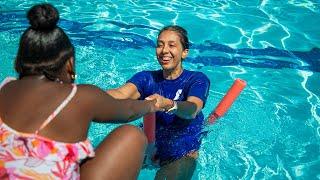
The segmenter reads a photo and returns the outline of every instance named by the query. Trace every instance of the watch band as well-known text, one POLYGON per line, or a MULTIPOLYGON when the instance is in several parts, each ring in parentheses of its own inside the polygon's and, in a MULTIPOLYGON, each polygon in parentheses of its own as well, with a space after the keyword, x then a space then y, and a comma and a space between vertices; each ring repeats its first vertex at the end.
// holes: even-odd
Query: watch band
POLYGON ((166 113, 171 114, 173 114, 177 111, 178 107, 177 102, 173 100, 173 106, 169 109, 166 111, 166 113))

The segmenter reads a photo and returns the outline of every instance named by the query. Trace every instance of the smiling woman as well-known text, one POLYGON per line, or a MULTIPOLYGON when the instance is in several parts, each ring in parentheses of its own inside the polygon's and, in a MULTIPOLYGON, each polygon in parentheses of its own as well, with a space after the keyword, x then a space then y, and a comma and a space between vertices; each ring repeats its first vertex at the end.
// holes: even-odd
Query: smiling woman
POLYGON ((189 50, 189 44, 188 40, 187 33, 184 29, 177 26, 169 26, 162 29, 159 34, 157 41, 156 53, 158 61, 164 71, 163 72, 164 78, 169 79, 175 79, 179 76, 180 76, 183 70, 182 65, 182 61, 187 57, 189 50))
POLYGON ((204 117, 201 111, 207 99, 210 82, 208 78, 202 73, 184 69, 181 62, 187 57, 189 50, 189 43, 186 30, 179 26, 167 26, 160 31, 157 41, 156 54, 158 61, 162 68, 161 70, 153 71, 143 71, 136 74, 124 85, 116 89, 106 91, 112 96, 119 99, 128 99, 126 98, 140 99, 157 100, 157 105, 165 111, 163 112, 156 112, 156 140, 155 145, 157 150, 154 161, 160 162, 160 168, 156 175, 156 179, 191 179, 194 171, 201 141, 200 135, 203 128, 204 117))

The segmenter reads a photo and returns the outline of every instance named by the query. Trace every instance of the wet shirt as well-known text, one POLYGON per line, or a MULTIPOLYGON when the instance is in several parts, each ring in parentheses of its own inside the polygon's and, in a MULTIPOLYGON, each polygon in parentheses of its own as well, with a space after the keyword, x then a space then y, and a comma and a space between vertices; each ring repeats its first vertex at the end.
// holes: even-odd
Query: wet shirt
MULTIPOLYGON (((160 161, 165 161, 177 159, 192 151, 199 149, 201 142, 201 133, 203 128, 204 116, 201 111, 194 119, 183 119, 173 114, 171 115, 165 112, 156 112, 156 139, 157 155, 160 159, 160 161)), ((194 96, 199 98, 203 101, 204 105, 207 99, 210 82, 206 75, 200 72, 185 70, 183 72, 177 79, 171 80, 167 80, 163 78, 162 70, 156 71, 143 71, 134 75, 128 82, 135 84, 141 96, 140 99, 144 99, 149 96, 156 93, 167 98, 177 101, 186 101, 189 96, 194 96)))

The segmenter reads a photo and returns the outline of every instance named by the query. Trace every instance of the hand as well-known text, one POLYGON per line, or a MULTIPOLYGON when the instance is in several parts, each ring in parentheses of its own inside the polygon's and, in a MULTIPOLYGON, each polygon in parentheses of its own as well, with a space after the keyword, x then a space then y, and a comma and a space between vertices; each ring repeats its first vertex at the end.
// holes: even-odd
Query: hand
POLYGON ((153 113, 159 111, 163 111, 163 109, 158 107, 160 106, 157 105, 157 100, 155 99, 146 99, 145 102, 147 102, 150 108, 149 113, 153 113))
POLYGON ((151 95, 145 98, 147 100, 156 100, 156 102, 155 106, 162 110, 163 111, 167 110, 167 109, 171 108, 172 104, 172 100, 166 98, 158 94, 155 94, 151 95))

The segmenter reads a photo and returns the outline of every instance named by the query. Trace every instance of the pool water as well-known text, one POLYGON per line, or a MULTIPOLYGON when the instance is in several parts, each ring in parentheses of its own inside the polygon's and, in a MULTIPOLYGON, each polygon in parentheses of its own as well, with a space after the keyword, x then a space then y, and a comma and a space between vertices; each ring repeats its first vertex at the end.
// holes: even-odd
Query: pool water
MULTIPOLYGON (((155 58, 155 40, 158 32, 164 25, 177 24, 187 28, 192 43, 189 56, 183 64, 186 69, 201 71, 207 75, 211 81, 210 95, 203 111, 206 116, 213 110, 236 78, 241 78, 247 82, 247 86, 225 116, 212 125, 206 127, 207 134, 203 139, 193 179, 320 179, 320 57, 320 5, 318 0, 299 0, 279 1, 275 0, 229 1, 225 0, 213 1, 204 0, 183 2, 154 0, 150 1, 113 1, 107 0, 83 1, 46 1, 53 4, 59 9, 61 16, 60 25, 68 34, 76 48, 77 83, 85 83, 94 84, 104 89, 117 88, 135 73, 142 70, 154 70, 160 68, 155 58)), ((40 1, 13 0, 0 1, 0 81, 7 76, 16 76, 13 66, 20 36, 28 24, 25 15, 27 8, 40 1)), ((106 135, 118 125, 92 123, 89 133, 89 137, 96 147, 106 135)), ((152 179, 157 169, 142 169, 138 179, 152 179)), ((141 119, 130 124, 139 125, 141 119)))

